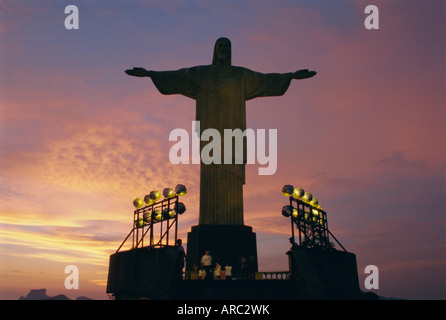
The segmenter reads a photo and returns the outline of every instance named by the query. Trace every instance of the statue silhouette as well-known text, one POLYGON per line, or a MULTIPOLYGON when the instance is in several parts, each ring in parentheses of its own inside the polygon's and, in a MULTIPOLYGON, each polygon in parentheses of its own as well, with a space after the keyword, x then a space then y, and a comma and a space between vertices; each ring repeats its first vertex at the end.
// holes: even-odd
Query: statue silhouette
MULTIPOLYGON (((212 64, 192 67, 173 71, 151 71, 138 67, 126 70, 126 74, 137 77, 150 77, 160 93, 165 95, 180 94, 196 100, 196 120, 200 122, 200 133, 209 128, 217 129, 223 138, 224 129, 237 129, 246 130, 246 112, 245 101, 259 97, 274 96, 281 96, 286 92, 292 79, 306 79, 314 76, 317 72, 306 69, 288 73, 262 73, 253 71, 243 67, 233 66, 231 62, 232 53, 230 40, 226 38, 220 38, 215 42, 212 64)), ((200 172, 200 198, 199 225, 243 225, 243 187, 245 180, 246 144, 244 144, 244 163, 236 164, 234 160, 231 164, 207 164, 201 163, 200 172)), ((201 141, 201 149, 206 144, 201 141)), ((224 143, 222 138, 222 148, 224 143)))

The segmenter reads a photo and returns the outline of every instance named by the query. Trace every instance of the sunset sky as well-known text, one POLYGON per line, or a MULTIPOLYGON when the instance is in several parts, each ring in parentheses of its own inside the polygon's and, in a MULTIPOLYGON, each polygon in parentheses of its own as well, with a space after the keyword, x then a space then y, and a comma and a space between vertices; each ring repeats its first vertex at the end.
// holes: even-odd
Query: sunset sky
POLYGON ((195 101, 179 95, 166 96, 159 93, 149 78, 128 77, 123 70, 137 66, 153 70, 172 70, 211 63, 214 41, 223 35, 232 41, 232 64, 260 72, 292 72, 304 68, 318 71, 317 77, 305 80, 293 80, 285 96, 253 99, 247 102, 247 124, 250 129, 278 129, 277 173, 269 176, 257 175, 259 164, 248 165, 244 190, 245 222, 256 233, 260 271, 284 271, 289 267, 285 252, 289 249, 290 225, 280 210, 288 201, 281 193, 282 185, 289 184, 313 192, 327 213, 330 230, 347 250, 356 254, 360 284, 364 291, 364 267, 375 264, 379 270, 379 289, 373 291, 381 296, 415 299, 446 299, 445 109, 445 0, 354 1, 308 0, 144 1, 131 0, 65 1, 0 0, 0 299, 16 299, 34 289, 46 288, 49 296, 64 294, 71 298, 86 296, 97 299, 108 299, 105 293, 109 258, 132 228, 133 198, 180 183, 187 185, 188 193, 183 200, 188 209, 179 221, 180 235, 185 243, 191 227, 198 224, 199 165, 174 165, 169 162, 169 132, 181 127, 190 132, 195 115, 195 101), (79 7, 79 30, 66 30, 64 8, 70 3, 79 7), (379 10, 379 30, 367 30, 364 26, 366 4, 375 4, 379 10), (79 269, 79 290, 65 290, 66 265, 76 265, 79 269))

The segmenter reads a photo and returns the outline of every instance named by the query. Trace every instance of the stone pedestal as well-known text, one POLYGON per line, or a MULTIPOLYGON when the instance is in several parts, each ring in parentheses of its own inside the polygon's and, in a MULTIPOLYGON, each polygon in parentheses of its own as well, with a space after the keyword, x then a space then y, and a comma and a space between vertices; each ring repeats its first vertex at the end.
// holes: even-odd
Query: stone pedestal
POLYGON ((290 269, 291 275, 291 279, 296 281, 297 287, 301 288, 309 299, 361 299, 356 260, 356 256, 352 253, 335 250, 329 250, 316 247, 314 248, 306 248, 297 246, 288 251, 290 269))
POLYGON ((199 225, 192 227, 191 232, 188 233, 186 267, 186 271, 192 271, 194 265, 200 266, 200 260, 206 250, 209 250, 214 262, 219 262, 223 269, 226 263, 232 267, 233 278, 239 276, 240 272, 240 262, 243 255, 247 258, 250 268, 250 272, 253 274, 258 271, 258 266, 256 240, 256 234, 252 231, 252 227, 241 225, 199 225))
POLYGON ((153 299, 163 299, 177 282, 181 275, 177 268, 177 263, 179 255, 179 251, 177 247, 171 246, 170 247, 154 248, 145 247, 126 251, 118 252, 110 256, 108 278, 106 292, 114 294, 116 299, 139 299, 142 297, 153 299))

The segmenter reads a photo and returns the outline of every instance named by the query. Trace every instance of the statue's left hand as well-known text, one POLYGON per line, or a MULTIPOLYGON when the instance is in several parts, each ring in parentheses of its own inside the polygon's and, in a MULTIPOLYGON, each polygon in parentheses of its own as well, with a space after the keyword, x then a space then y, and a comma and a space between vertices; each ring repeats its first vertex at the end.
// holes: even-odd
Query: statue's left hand
POLYGON ((292 76, 293 79, 303 79, 310 78, 316 75, 318 73, 314 71, 310 71, 307 69, 302 69, 293 73, 292 76))

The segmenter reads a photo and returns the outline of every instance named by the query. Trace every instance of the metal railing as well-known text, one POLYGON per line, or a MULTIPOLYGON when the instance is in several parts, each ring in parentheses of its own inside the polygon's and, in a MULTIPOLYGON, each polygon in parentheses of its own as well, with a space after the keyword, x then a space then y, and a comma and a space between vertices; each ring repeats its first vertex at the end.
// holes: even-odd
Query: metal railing
POLYGON ((276 272, 257 272, 256 275, 255 279, 258 280, 288 280, 289 274, 291 272, 287 271, 278 271, 276 272))
MULTIPOLYGON (((276 271, 272 272, 256 272, 255 275, 254 280, 289 280, 289 276, 290 272, 288 271, 276 271)), ((201 280, 198 276, 198 272, 190 271, 187 271, 183 272, 183 279, 186 280, 201 280)), ((236 277, 232 279, 234 279, 236 282, 237 278, 236 277)))

